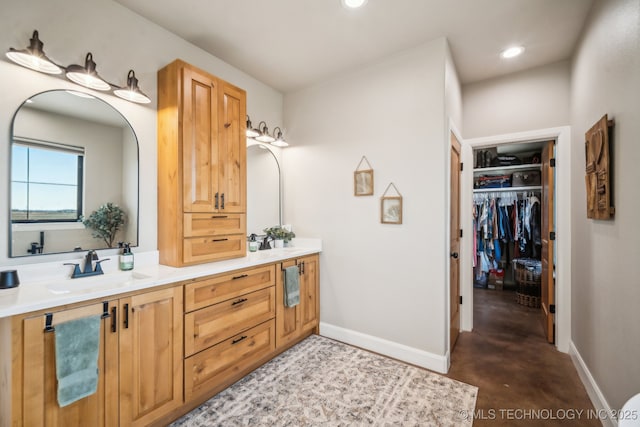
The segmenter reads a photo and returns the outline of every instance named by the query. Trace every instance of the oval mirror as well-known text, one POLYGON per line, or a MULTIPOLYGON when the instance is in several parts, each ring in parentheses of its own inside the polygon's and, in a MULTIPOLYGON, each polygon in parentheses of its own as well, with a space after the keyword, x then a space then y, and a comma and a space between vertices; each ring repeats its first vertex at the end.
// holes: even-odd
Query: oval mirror
POLYGON ((253 142, 247 148, 247 230, 248 234, 254 233, 260 235, 264 229, 276 225, 282 225, 281 196, 280 190, 281 186, 280 167, 276 156, 267 145, 253 142))
POLYGON ((12 142, 10 146, 10 178, 9 257, 18 257, 116 247, 118 241, 129 242, 136 247, 138 243, 138 143, 135 133, 126 119, 109 104, 86 93, 74 91, 54 90, 35 95, 24 102, 16 112, 12 124, 12 142))

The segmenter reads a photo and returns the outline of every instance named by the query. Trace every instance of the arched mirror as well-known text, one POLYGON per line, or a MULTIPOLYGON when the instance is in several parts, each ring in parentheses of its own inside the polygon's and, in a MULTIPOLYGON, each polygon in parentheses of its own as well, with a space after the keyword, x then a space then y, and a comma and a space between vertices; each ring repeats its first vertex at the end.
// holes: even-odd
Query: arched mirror
POLYGON ((12 124, 12 140, 10 146, 10 178, 9 253, 11 257, 18 257, 116 247, 118 241, 130 242, 134 246, 138 246, 138 145, 136 136, 127 120, 109 104, 86 93, 74 91, 54 90, 35 95, 24 102, 16 112, 12 124), (118 214, 124 218, 124 222, 114 219, 118 214), (117 232, 113 232, 113 226, 119 223, 117 232))
POLYGON ((280 167, 276 156, 267 145, 253 142, 247 148, 247 233, 263 234, 263 229, 277 225, 282 225, 281 184, 280 167))

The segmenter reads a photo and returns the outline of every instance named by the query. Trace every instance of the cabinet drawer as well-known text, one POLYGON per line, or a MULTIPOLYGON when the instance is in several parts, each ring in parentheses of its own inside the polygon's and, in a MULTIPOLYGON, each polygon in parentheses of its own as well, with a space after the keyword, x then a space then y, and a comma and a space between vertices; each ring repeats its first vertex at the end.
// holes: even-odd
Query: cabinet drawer
POLYGON ((189 356, 217 343, 244 330, 275 317, 275 287, 269 287, 189 313, 185 315, 185 355, 189 356))
POLYGON ((275 264, 266 266, 243 270, 236 271, 232 273, 221 275, 187 284, 185 287, 185 311, 188 312, 234 298, 241 296, 241 295, 275 285, 275 264))
POLYGON ((194 213, 184 213, 184 237, 193 237, 216 236, 235 234, 245 234, 246 226, 246 214, 228 214, 194 213))
POLYGON ((270 320, 234 336, 206 350, 185 359, 185 396, 187 401, 196 395, 209 392, 216 387, 249 368, 264 357, 275 351, 275 327, 274 320, 270 320))
POLYGON ((243 235, 225 235, 227 236, 208 237, 204 238, 198 237, 184 239, 184 264, 200 263, 236 257, 241 257, 246 255, 246 237, 243 235))

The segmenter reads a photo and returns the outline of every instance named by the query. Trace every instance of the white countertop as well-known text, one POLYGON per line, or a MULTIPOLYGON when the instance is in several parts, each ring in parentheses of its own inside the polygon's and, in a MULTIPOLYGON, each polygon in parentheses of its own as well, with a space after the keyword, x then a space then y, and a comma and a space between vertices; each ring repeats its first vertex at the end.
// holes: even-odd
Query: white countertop
POLYGON ((0 289, 0 318, 11 316, 104 297, 116 297, 120 294, 151 288, 171 283, 280 261, 321 252, 321 241, 317 239, 295 239, 293 247, 254 252, 248 252, 245 257, 180 268, 169 267, 157 264, 157 251, 150 255, 136 254, 136 263, 133 271, 118 271, 114 259, 107 268, 107 263, 103 264, 105 274, 83 278, 69 279, 71 266, 62 266, 63 262, 10 267, 17 270, 22 284, 15 289, 0 289))

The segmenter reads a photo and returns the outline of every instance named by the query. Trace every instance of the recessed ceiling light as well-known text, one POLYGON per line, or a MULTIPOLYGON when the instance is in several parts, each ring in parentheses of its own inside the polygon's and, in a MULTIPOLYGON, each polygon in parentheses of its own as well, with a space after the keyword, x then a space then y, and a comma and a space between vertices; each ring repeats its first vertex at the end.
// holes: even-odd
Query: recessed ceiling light
POLYGON ((502 51, 501 53, 501 57, 506 59, 511 58, 518 56, 524 52, 524 47, 520 46, 513 46, 502 51))
POLYGON ((364 6, 367 2, 367 0, 341 0, 344 7, 351 9, 355 9, 364 6))

